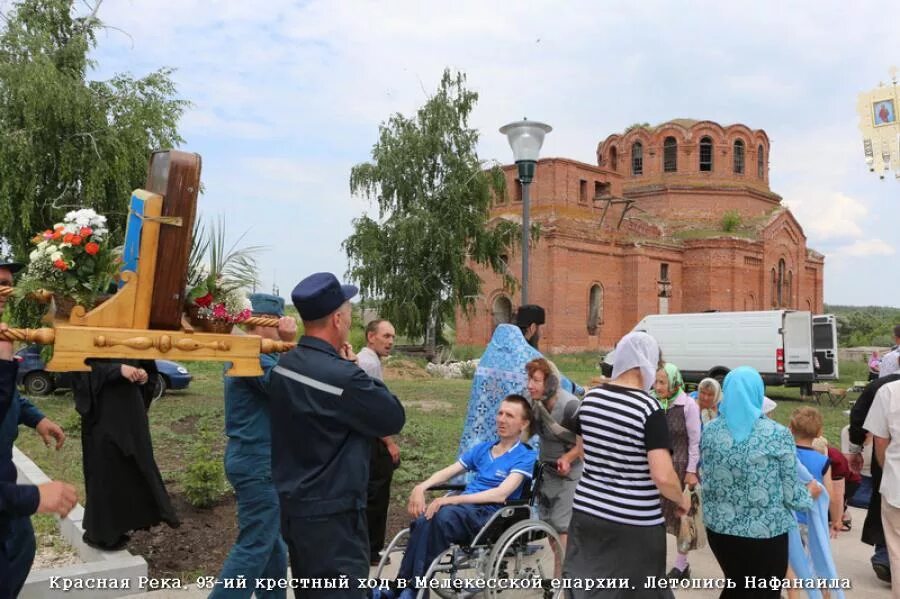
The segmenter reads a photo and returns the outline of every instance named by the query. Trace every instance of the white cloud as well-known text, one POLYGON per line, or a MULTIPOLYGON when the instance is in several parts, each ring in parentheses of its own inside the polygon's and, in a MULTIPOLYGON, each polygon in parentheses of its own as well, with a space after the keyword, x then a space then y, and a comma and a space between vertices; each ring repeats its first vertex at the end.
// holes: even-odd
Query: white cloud
POLYGON ((893 255, 897 252, 894 247, 880 239, 866 239, 864 240, 859 240, 849 245, 838 248, 834 253, 843 256, 859 257, 872 256, 880 256, 893 255))
POLYGON ((862 221, 870 212, 864 203, 841 193, 820 191, 811 193, 804 193, 802 197, 795 196, 790 199, 786 199, 784 203, 792 210, 804 227, 813 244, 819 241, 843 238, 856 238, 863 234, 862 221))
MULTIPOLYGON (((462 69, 480 97, 470 123, 480 130, 480 158, 510 162, 512 154, 497 127, 524 115, 554 126, 541 154, 593 162, 597 142, 637 121, 656 123, 676 117, 708 119, 765 129, 772 143, 770 161, 771 187, 791 206, 814 247, 826 253, 827 264, 863 262, 861 252, 886 251, 873 241, 894 238, 893 226, 900 218, 895 189, 866 173, 857 125, 856 95, 887 77, 887 63, 871 58, 896 55, 895 24, 889 19, 871 19, 880 5, 863 0, 864 9, 829 0, 822 3, 763 3, 750 13, 737 4, 706 2, 686 7, 657 0, 641 3, 536 0, 516 7, 494 0, 461 0, 445 11, 415 0, 384 3, 275 0, 254 3, 231 0, 124 0, 104 3, 99 17, 132 37, 111 30, 101 33, 96 56, 104 76, 123 70, 140 75, 164 65, 173 67, 181 96, 195 103, 182 122, 187 149, 204 155, 204 209, 224 212, 240 228, 252 223, 254 237, 271 244, 266 273, 276 264, 282 290, 304 271, 344 268, 340 242, 349 232, 351 219, 372 207, 348 194, 349 167, 368 158, 380 122, 396 112, 411 115, 435 88, 444 66, 462 69)), ((900 284, 871 278, 852 286, 872 302, 896 303, 900 284)), ((850 286, 837 284, 826 280, 826 301, 849 301, 850 286)))

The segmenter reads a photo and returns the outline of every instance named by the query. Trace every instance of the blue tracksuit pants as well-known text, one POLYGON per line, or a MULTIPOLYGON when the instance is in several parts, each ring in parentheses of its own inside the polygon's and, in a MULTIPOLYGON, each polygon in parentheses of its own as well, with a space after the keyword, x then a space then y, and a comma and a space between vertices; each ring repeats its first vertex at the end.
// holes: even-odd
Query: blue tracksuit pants
POLYGON ((255 589, 256 579, 285 579, 287 566, 287 548, 281 536, 279 500, 272 480, 270 458, 266 455, 247 455, 230 447, 226 449, 225 464, 227 478, 235 490, 238 513, 239 535, 226 560, 210 599, 231 598, 249 598, 255 591, 255 596, 261 598, 282 599, 286 598, 286 590, 277 588, 270 591, 255 589), (246 580, 246 589, 225 588, 224 581, 231 579, 237 580, 238 575, 243 575, 246 580))

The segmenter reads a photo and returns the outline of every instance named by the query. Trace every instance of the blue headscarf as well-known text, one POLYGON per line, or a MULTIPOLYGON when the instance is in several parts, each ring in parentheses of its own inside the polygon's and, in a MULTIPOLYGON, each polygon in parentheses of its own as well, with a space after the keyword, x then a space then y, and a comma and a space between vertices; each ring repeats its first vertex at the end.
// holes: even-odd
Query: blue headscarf
POLYGON ((742 442, 748 438, 756 421, 763 416, 762 408, 764 393, 764 386, 762 378, 756 370, 750 367, 742 366, 730 372, 725 378, 723 388, 724 398, 720 404, 719 413, 725 418, 726 424, 732 436, 736 442, 742 442))

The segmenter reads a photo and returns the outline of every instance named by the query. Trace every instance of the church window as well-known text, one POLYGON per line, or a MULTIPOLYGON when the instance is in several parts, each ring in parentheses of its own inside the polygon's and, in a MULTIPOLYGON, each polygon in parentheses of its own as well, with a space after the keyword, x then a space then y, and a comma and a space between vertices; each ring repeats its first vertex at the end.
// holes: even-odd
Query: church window
POLYGON ((587 327, 588 335, 596 335, 602 322, 603 304, 603 287, 599 284, 595 284, 590 288, 587 327))
POLYGON ((615 147, 611 147, 609 157, 610 166, 611 170, 616 171, 617 169, 617 151, 615 147))
POLYGON ((664 172, 677 172, 677 141, 674 137, 670 136, 665 138, 664 143, 664 172))
POLYGON ((784 259, 780 259, 778 263, 778 267, 776 285, 776 302, 777 307, 784 307, 786 296, 785 289, 787 281, 786 272, 785 273, 786 267, 784 259))
POLYGON ((761 144, 758 146, 757 159, 757 164, 758 178, 764 179, 765 171, 764 164, 765 166, 764 151, 763 147, 761 144))
POLYGON ((583 203, 587 203, 587 181, 581 178, 579 185, 579 202, 583 203))
POLYGON ((771 302, 773 307, 778 307, 778 301, 777 294, 778 296, 777 285, 777 275, 776 270, 774 267, 771 272, 772 286, 772 298, 771 302))
POLYGON ((735 140, 733 148, 733 170, 735 174, 743 174, 745 167, 745 148, 743 140, 735 140))
POLYGON ((632 175, 643 175, 643 148, 641 142, 635 142, 632 146, 632 175))
POLYGON ((699 150, 699 170, 703 172, 711 172, 713 169, 713 144, 710 137, 704 137, 700 139, 699 150))
POLYGON ((660 281, 669 281, 669 263, 660 263, 660 281))

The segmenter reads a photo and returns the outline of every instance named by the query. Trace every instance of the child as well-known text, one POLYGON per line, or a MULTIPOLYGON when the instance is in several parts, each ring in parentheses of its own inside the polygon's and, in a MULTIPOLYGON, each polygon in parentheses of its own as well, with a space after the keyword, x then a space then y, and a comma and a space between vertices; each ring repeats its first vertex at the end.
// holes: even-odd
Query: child
MULTIPOLYGON (((821 413, 813 407, 803 407, 795 409, 791 417, 789 427, 795 439, 798 459, 816 480, 824 486, 830 498, 829 516, 832 538, 836 538, 842 526, 842 497, 836 495, 832 482, 832 472, 831 463, 828 457, 820 453, 813 448, 813 443, 816 438, 822 436, 824 425, 821 413)), ((805 530, 807 523, 806 514, 798 512, 797 519, 801 526, 801 533, 805 530)))
POLYGON ((841 530, 848 532, 851 528, 851 516, 846 512, 849 499, 854 495, 861 481, 860 475, 851 471, 847 458, 837 449, 830 445, 825 437, 819 437, 812 442, 815 449, 828 457, 831 465, 832 482, 834 487, 834 497, 830 498, 832 503, 839 504, 832 510, 841 512, 841 530))

